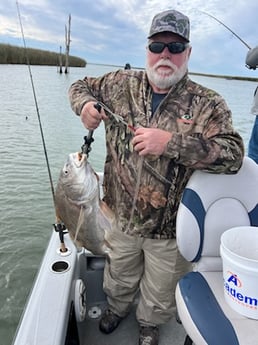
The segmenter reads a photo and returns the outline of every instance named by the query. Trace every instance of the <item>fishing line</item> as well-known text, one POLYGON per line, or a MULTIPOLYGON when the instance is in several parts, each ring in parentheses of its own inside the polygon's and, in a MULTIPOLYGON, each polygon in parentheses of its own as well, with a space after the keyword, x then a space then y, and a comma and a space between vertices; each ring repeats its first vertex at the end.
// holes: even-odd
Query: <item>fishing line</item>
POLYGON ((207 15, 215 20, 222 25, 228 30, 237 38, 250 50, 251 48, 244 40, 231 29, 221 21, 212 15, 206 12, 198 10, 200 12, 207 15))
POLYGON ((84 208, 81 206, 79 215, 76 228, 74 239, 74 244, 77 241, 78 235, 83 223, 84 219, 84 208))
POLYGON ((52 177, 51 174, 50 168, 47 151, 44 136, 41 120, 39 110, 36 94, 31 69, 28 53, 24 34, 23 28, 20 11, 18 1, 16 1, 18 15, 20 26, 23 42, 24 47, 25 51, 25 55, 29 72, 33 95, 36 108, 37 116, 39 124, 40 131, 46 162, 47 166, 48 174, 50 182, 52 195, 55 206, 55 195, 52 177))

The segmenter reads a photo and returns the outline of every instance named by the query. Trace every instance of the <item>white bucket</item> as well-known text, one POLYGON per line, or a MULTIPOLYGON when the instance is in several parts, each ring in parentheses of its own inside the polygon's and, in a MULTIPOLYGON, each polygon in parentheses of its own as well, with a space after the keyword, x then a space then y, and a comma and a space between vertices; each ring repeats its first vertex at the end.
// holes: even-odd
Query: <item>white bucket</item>
POLYGON ((235 311, 247 317, 254 319, 258 319, 258 227, 244 226, 229 229, 222 234, 221 238, 220 253, 222 258, 223 266, 224 290, 224 295, 227 302, 235 311))

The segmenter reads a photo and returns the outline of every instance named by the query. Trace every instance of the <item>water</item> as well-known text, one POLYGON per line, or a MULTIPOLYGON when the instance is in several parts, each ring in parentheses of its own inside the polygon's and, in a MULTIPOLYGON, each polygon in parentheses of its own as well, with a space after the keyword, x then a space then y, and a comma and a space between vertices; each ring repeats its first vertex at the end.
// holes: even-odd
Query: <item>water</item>
MULTIPOLYGON (((1 86, 0 93, 1 114, 0 119, 0 227, 0 337, 2 345, 10 345, 16 328, 52 230, 52 224, 55 220, 55 216, 49 178, 45 160, 36 109, 33 95, 29 71, 27 66, 7 65, 0 65, 1 86)), ((38 107, 47 149, 52 178, 55 184, 58 177, 59 172, 68 154, 79 150, 83 142, 83 136, 88 133, 83 127, 79 118, 74 115, 68 102, 67 91, 72 82, 86 75, 98 75, 117 68, 109 66, 89 65, 85 68, 71 69, 69 74, 58 74, 56 68, 32 66, 31 71, 35 88, 38 107)), ((247 144, 252 126, 253 118, 249 113, 254 90, 256 86, 255 82, 229 80, 196 76, 192 76, 192 79, 218 91, 224 96, 233 113, 234 124, 247 144)), ((102 125, 94 133, 95 140, 93 144, 90 159, 92 166, 98 171, 102 170, 105 154, 104 129, 102 125)))

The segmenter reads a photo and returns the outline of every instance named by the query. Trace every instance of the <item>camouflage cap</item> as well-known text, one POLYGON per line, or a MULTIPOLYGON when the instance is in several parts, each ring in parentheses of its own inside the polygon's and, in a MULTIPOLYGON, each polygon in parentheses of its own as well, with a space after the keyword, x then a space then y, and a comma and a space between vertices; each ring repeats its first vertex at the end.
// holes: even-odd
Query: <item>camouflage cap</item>
POLYGON ((189 18, 181 13, 175 10, 168 10, 163 12, 162 12, 155 15, 152 21, 148 38, 150 38, 156 34, 167 31, 167 32, 171 32, 176 34, 182 37, 188 42, 189 42, 190 28, 189 18))

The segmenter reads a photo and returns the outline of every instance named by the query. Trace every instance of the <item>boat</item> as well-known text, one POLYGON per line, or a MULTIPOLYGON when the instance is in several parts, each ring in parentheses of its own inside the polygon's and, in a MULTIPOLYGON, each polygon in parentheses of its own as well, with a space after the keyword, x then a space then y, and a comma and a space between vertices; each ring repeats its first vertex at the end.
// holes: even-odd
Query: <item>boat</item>
MULTIPOLYGON (((105 257, 93 254, 84 248, 77 248, 66 231, 64 235, 64 241, 67 251, 62 253, 59 234, 54 228, 31 291, 25 306, 12 345, 133 345, 138 344, 139 332, 138 325, 135 314, 137 299, 132 307, 131 313, 125 318, 114 332, 108 335, 101 333, 98 328, 99 320, 107 304, 105 295, 102 288, 105 257)), ((176 314, 168 322, 160 327, 160 345, 183 344, 186 334, 183 326, 179 323, 176 314)), ((99 173, 101 187, 103 174, 99 173)))
MULTIPOLYGON (((123 320, 119 326, 112 334, 106 335, 100 332, 98 328, 99 319, 106 305, 106 297, 102 289, 104 261, 104 257, 96 256, 84 249, 78 251, 67 233, 65 237, 65 242, 69 252, 65 255, 59 251, 60 243, 58 233, 53 232, 52 234, 32 290, 27 302, 18 327, 13 344, 18 345, 130 345, 138 344, 139 331, 135 315, 135 310, 134 306, 130 315, 123 320)), ((172 338, 175 345, 184 343, 185 332, 181 324, 177 322, 175 316, 160 329, 160 345, 167 345, 172 344, 172 338)))
MULTIPOLYGON (((219 253, 220 236, 227 230, 242 226, 242 229, 258 229, 258 204, 257 200, 258 166, 251 158, 245 157, 241 168, 237 174, 231 175, 215 174, 199 171, 194 172, 187 184, 178 210, 177 229, 177 239, 179 250, 188 261, 195 262, 196 266, 180 280, 176 290, 176 296, 178 315, 176 310, 169 321, 160 327, 160 338, 159 345, 190 345, 194 339, 195 344, 219 345, 224 344, 241 345, 254 344, 257 338, 257 316, 247 316, 231 308, 223 298, 222 257, 219 253), (202 275, 206 277, 214 277, 210 280, 212 288, 203 285, 202 275), (223 329, 218 343, 217 325, 219 321, 223 329), (197 277, 202 284, 195 288, 196 278, 191 277, 197 277), (201 328, 196 326, 201 319, 201 328), (206 341, 207 332, 211 341, 206 341), (230 329, 229 333, 225 333, 225 329, 230 329), (188 304, 192 312, 188 312, 188 304), (226 211, 227 217, 222 217, 226 211), (230 337, 234 333, 234 340, 230 337)), ((106 335, 99 330, 99 320, 107 305, 106 296, 102 288, 105 257, 93 254, 84 248, 77 248, 66 229, 64 233, 64 243, 67 251, 63 251, 63 238, 54 226, 51 237, 25 308, 12 345, 138 345, 139 329, 135 314, 137 303, 137 297, 130 313, 113 333, 106 335)), ((103 174, 98 172, 101 196, 103 196, 102 190, 103 174)), ((252 256, 257 272, 257 257, 252 256)), ((251 298, 252 302, 257 303, 257 298, 251 298)), ((237 278, 234 274, 230 271, 231 276, 237 278)))

